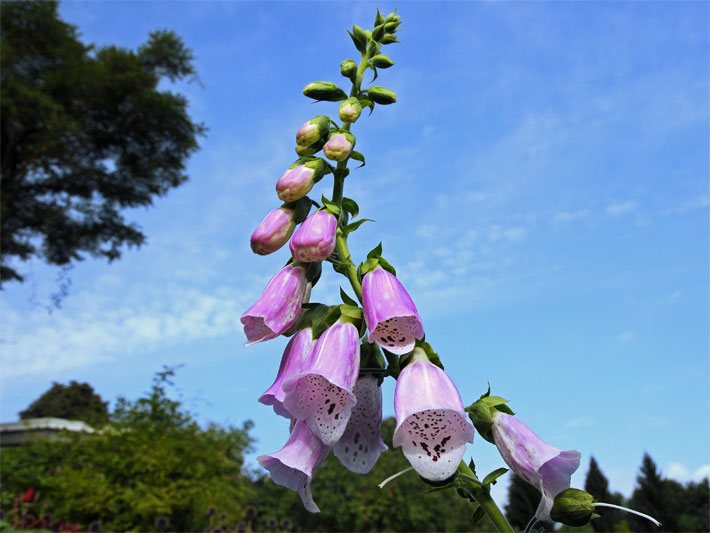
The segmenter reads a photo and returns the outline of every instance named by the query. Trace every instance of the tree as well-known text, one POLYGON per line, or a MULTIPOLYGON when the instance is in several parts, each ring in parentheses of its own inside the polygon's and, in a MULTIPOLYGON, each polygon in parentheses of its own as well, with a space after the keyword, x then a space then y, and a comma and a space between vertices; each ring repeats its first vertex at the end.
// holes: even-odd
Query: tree
MULTIPOLYGON (((609 491, 609 482, 602 472, 595 458, 591 457, 584 488, 588 493, 595 497, 596 501, 621 505, 616 496, 609 491)), ((616 530, 616 525, 623 520, 616 511, 606 508, 597 510, 601 517, 592 520, 591 525, 596 532, 610 532, 616 530)))
MULTIPOLYGON (((505 511, 506 517, 513 528, 523 531, 535 514, 541 498, 540 492, 533 486, 529 484, 520 477, 511 474, 511 479, 508 488, 508 500, 505 507, 505 511)), ((548 522, 539 522, 536 527, 541 527, 547 530, 551 529, 552 524, 548 522)))
POLYGON ((185 164, 188 156, 198 148, 197 139, 206 129, 189 118, 185 97, 158 87, 162 80, 195 79, 192 53, 173 31, 155 31, 137 51, 111 46, 97 48, 80 42, 77 28, 59 19, 56 2, 5 1, 0 4, 1 47, 0 159, 0 282, 24 279, 14 263, 36 256, 53 265, 66 266, 88 254, 113 260, 120 257, 123 246, 140 246, 146 239, 139 227, 123 218, 121 209, 151 205, 153 200, 186 181, 185 164))
MULTIPOLYGON (((677 519, 680 508, 680 500, 682 496, 682 487, 678 483, 663 479, 655 463, 647 452, 643 457, 639 475, 637 477, 637 485, 630 500, 630 507, 637 510, 651 515, 661 522, 661 531, 678 531, 677 519)), ((633 531, 648 531, 648 524, 645 520, 630 516, 629 520, 633 531)))
POLYGON ((96 394, 92 386, 87 383, 80 383, 72 380, 67 386, 54 382, 50 388, 24 410, 19 413, 21 419, 48 417, 55 417, 73 420, 80 420, 92 426, 99 427, 108 422, 108 403, 103 401, 100 396, 96 394))
POLYGON ((84 532, 92 524, 100 524, 101 531, 152 531, 158 529, 174 531, 202 531, 209 523, 208 509, 214 506, 234 522, 241 520, 246 502, 252 498, 251 482, 242 472, 245 452, 250 449, 249 422, 240 428, 218 426, 213 424, 201 427, 181 405, 166 394, 174 370, 167 369, 156 375, 151 390, 136 401, 121 400, 104 431, 96 434, 76 436, 60 441, 42 441, 19 447, 0 449, 3 476, 0 503, 7 516, 15 498, 30 486, 36 488, 38 496, 37 508, 43 513, 49 513, 53 518, 80 524, 84 532))

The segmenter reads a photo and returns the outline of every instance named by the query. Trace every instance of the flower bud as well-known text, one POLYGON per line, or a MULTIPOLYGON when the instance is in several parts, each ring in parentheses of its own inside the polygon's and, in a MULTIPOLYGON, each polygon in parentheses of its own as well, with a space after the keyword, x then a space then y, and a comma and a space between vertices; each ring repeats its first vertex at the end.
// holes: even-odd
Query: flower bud
POLYGON ((289 168, 278 180, 276 184, 276 190, 279 198, 286 202, 292 202, 304 197, 323 176, 325 173, 325 162, 319 158, 301 158, 289 167, 289 168))
POLYGON ((386 33, 383 37, 381 41, 383 45, 391 44, 399 42, 394 34, 386 33))
POLYGON ((385 69, 390 67, 394 65, 394 63, 387 55, 383 54, 378 54, 371 58, 372 63, 375 67, 385 69))
POLYGON ((347 59, 340 63, 340 69, 341 75, 347 78, 352 79, 356 76, 358 67, 357 63, 352 59, 347 59))
POLYGON ((344 91, 331 82, 326 82, 318 81, 310 83, 304 87, 303 92, 304 95, 319 101, 338 101, 343 100, 347 97, 344 91))
POLYGON ((384 87, 378 86, 373 86, 368 89, 368 93, 369 99, 378 104, 383 105, 387 105, 392 104, 396 102, 396 93, 384 87))
POLYGON ((323 148, 324 153, 327 158, 336 161, 342 161, 348 158, 355 145, 355 139, 353 135, 348 132, 334 132, 330 137, 328 141, 323 148))
POLYGON ((551 520, 567 525, 577 527, 587 524, 593 516, 596 502, 592 495, 582 490, 572 488, 568 488, 557 495, 554 500, 550 514, 551 520))
POLYGON ((296 260, 306 263, 322 261, 328 258, 333 251, 335 246, 337 223, 337 218, 326 210, 321 210, 308 217, 298 229, 294 235, 289 245, 292 255, 296 260))
POLYGON ((330 124, 330 117, 323 115, 317 115, 306 122, 298 129, 296 136, 296 143, 300 146, 310 146, 328 135, 330 124))
POLYGON ((255 229, 250 239, 252 251, 256 254, 261 255, 266 255, 274 252, 280 248, 289 240, 295 229, 295 215, 293 210, 285 207, 280 207, 271 211, 255 229))
POLYGON ((358 119, 360 115, 362 110, 362 106, 359 101, 356 97, 351 97, 340 104, 339 109, 339 118, 344 122, 354 123, 358 119))

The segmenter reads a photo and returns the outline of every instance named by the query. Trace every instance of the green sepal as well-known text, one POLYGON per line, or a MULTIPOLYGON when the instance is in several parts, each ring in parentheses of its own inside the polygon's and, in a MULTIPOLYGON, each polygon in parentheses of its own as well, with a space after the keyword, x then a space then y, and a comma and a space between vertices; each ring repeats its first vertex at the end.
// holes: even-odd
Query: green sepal
POLYGON ((358 273, 361 278, 365 276, 369 272, 375 269, 379 264, 378 260, 374 258, 370 259, 367 259, 364 263, 360 263, 358 269, 358 273))
POLYGON ((356 25, 353 25, 352 32, 348 31, 348 33, 351 37, 356 48, 356 49, 362 53, 366 53, 368 38, 366 32, 360 27, 356 25))
POLYGON ((375 67, 385 69, 392 67, 394 63, 387 55, 383 54, 378 54, 371 58, 371 62, 375 67))
POLYGON ((498 468, 485 476, 482 482, 484 486, 488 486, 496 483, 498 478, 508 472, 508 468, 498 468))
POLYGON ((369 115, 371 115, 374 110, 375 104, 370 100, 366 98, 362 97, 363 98, 359 98, 360 103, 363 108, 367 107, 370 110, 369 115))
POLYGON ((358 302, 356 301, 347 294, 341 286, 340 291, 340 295, 342 300, 344 304, 347 304, 353 306, 358 306, 358 302))
POLYGON ((438 354, 429 343, 422 339, 415 342, 415 347, 421 348, 425 353, 430 362, 435 365, 444 370, 444 367, 438 354))
POLYGON ((362 164, 355 168, 360 168, 364 166, 365 166, 365 158, 363 154, 357 151, 353 150, 350 154, 350 158, 360 162, 362 164))
POLYGON ((374 220, 366 218, 365 218, 358 220, 351 223, 345 226, 344 231, 344 233, 346 236, 355 231, 363 224, 366 222, 370 221, 374 222, 374 220))
POLYGON ((585 525, 594 517, 594 513, 596 500, 593 496, 585 491, 573 488, 569 488, 559 493, 555 498, 550 514, 552 520, 569 526, 578 527, 585 525))
POLYGON ((368 65, 371 69, 373 72, 373 77, 370 81, 370 83, 374 82, 377 78, 378 76, 378 72, 376 67, 370 63, 368 65))
POLYGON ((324 195, 321 200, 323 205, 323 208, 333 215, 337 218, 339 218, 341 213, 341 208, 336 204, 327 199, 324 195))
POLYGON ((386 45, 400 42, 394 34, 386 33, 381 41, 383 45, 386 45))
POLYGON ((453 484, 445 485, 446 486, 433 487, 424 491, 424 494, 429 494, 447 490, 454 489, 458 489, 455 484, 451 483, 453 484))
POLYGON ((357 203, 352 199, 345 196, 342 200, 342 209, 346 212, 350 214, 354 219, 359 213, 359 207, 357 203))
POLYGON ((378 8, 377 11, 375 20, 374 25, 374 26, 381 25, 379 24, 384 24, 386 21, 384 17, 380 12, 378 8))
POLYGON ((381 242, 371 250, 367 255, 367 259, 375 259, 380 257, 382 253, 382 244, 381 242))
POLYGON ((282 204, 282 207, 293 210, 294 214, 294 220, 296 224, 302 223, 307 217, 313 204, 312 200, 307 196, 293 202, 289 202, 282 204))
POLYGON ((329 306, 327 311, 313 324, 313 337, 318 338, 324 331, 337 322, 341 315, 341 311, 339 306, 329 306))
POLYGON ((468 465, 469 469, 476 475, 476 467, 473 458, 471 458, 468 465))
POLYGON ((491 396, 490 391, 490 384, 487 390, 476 402, 465 408, 476 429, 482 437, 492 443, 494 442, 491 430, 493 423, 493 417, 497 411, 512 415, 515 413, 507 406, 508 400, 499 396, 491 396))
POLYGON ((372 33, 372 39, 377 42, 381 40, 385 33, 385 24, 380 24, 376 26, 375 27, 372 33))
POLYGON ((395 9, 390 13, 388 14, 385 20, 385 22, 391 22, 397 20, 399 20, 399 17, 397 15, 397 10, 395 9))
POLYGON ((386 32, 392 33, 396 32, 398 27, 401 23, 400 21, 394 21, 390 22, 387 22, 384 26, 385 33, 386 32))
POLYGON ((385 258, 381 257, 378 260, 379 265, 384 269, 389 272, 393 275, 396 276, 396 270, 385 258))

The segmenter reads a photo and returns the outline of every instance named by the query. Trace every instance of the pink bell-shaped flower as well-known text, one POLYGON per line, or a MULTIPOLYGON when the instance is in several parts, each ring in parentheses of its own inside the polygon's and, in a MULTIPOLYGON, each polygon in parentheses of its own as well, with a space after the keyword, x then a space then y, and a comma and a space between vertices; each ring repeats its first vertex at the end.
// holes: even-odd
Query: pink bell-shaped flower
POLYGON ((267 405, 271 405, 276 413, 287 418, 291 418, 290 414, 283 405, 285 394, 282 388, 283 381, 289 377, 299 372, 307 362, 316 342, 312 336, 312 329, 309 327, 301 330, 293 336, 287 345, 283 354, 278 372, 274 383, 259 397, 258 401, 263 404, 267 405))
POLYGON ((365 274, 362 284, 363 307, 365 319, 369 332, 369 342, 375 342, 383 348, 398 355, 403 355, 413 350, 416 340, 422 339, 424 334, 423 326, 416 307, 406 290, 396 277, 382 267, 379 266, 365 274))
POLYGON ((395 391, 395 404, 396 426, 393 438, 393 446, 402 448, 404 455, 418 474, 425 479, 432 481, 440 481, 451 477, 456 471, 465 452, 466 443, 473 442, 474 431, 472 424, 466 415, 460 395, 455 385, 445 372, 430 362, 424 350, 417 346, 412 355, 412 360, 401 372, 397 380, 395 391))
POLYGON ((282 449, 272 454, 259 456, 257 460, 262 467, 268 470, 274 483, 298 492, 305 508, 310 512, 315 513, 320 512, 312 497, 310 485, 315 471, 327 456, 330 449, 325 445, 311 432, 306 423, 298 421, 294 426, 288 440, 282 449))
POLYGON ((382 393, 376 376, 370 374, 361 376, 358 380, 353 390, 357 402, 352 412, 345 430, 342 436, 333 447, 334 454, 348 470, 361 474, 367 474, 376 463, 381 453, 388 449, 381 437, 382 405, 382 393))
POLYGON ((298 373, 286 379, 282 385, 285 395, 283 406, 295 419, 303 420, 318 438, 326 445, 332 445, 340 439, 348 423, 356 398, 352 391, 359 373, 360 355, 359 333, 355 325, 340 318, 337 322, 322 333, 315 346, 306 366, 298 373))
POLYGON ((494 441, 503 459, 515 474, 538 489, 542 495, 536 514, 537 520, 550 521, 550 512, 556 495, 570 487, 571 475, 579 468, 581 453, 574 450, 560 450, 545 443, 526 425, 514 416, 496 410, 493 415, 493 423, 491 430, 494 441))
POLYGON ((295 264, 289 264, 282 268, 270 281, 259 298, 241 317, 241 322, 248 340, 247 345, 275 338, 280 335, 295 323, 301 312, 301 307, 306 291, 307 284, 306 269, 303 265, 295 264))

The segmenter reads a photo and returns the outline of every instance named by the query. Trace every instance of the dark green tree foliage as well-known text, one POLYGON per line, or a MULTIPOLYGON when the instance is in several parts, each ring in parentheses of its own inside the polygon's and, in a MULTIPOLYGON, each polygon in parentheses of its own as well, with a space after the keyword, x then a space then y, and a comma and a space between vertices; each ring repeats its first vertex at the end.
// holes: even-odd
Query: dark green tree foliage
POLYGON ((19 413, 21 419, 48 417, 54 417, 82 421, 94 427, 100 427, 108 422, 108 403, 103 401, 90 384, 72 381, 67 385, 54 382, 51 387, 25 409, 19 413))
POLYGON ((1 45, 0 50, 1 90, 0 109, 0 232, 0 281, 24 279, 10 263, 36 256, 53 265, 67 265, 88 255, 118 259, 124 246, 140 246, 146 236, 120 213, 123 208, 145 206, 188 179, 184 171, 187 157, 198 148, 196 138, 204 132, 203 126, 192 121, 187 112, 187 100, 181 95, 157 88, 161 81, 196 77, 192 53, 172 31, 155 31, 137 51, 111 46, 97 48, 81 43, 76 27, 59 20, 56 2, 0 2, 1 45))
MULTIPOLYGON (((354 474, 346 470, 332 453, 322 468, 318 470, 312 485, 313 496, 321 511, 318 515, 306 512, 297 494, 276 485, 267 477, 259 478, 256 482, 258 498, 252 503, 259 511, 254 530, 261 531, 267 530, 267 523, 272 517, 280 521, 290 519, 297 531, 473 531, 471 517, 474 511, 474 507, 453 493, 445 491, 426 494, 426 487, 412 470, 380 489, 376 486, 388 477, 410 466, 399 449, 390 448, 395 424, 393 417, 383 421, 383 439, 390 449, 382 454, 377 464, 368 475, 354 474)), ((475 529, 482 531, 492 531, 494 526, 485 518, 475 529)))
POLYGON ((3 475, 0 502, 7 518, 14 499, 31 485, 37 489, 40 505, 55 518, 80 524, 85 531, 91 523, 100 523, 103 531, 155 531, 158 520, 167 521, 166 531, 203 531, 211 521, 206 512, 213 506, 230 521, 232 530, 241 519, 246 501, 253 499, 252 483, 243 473, 244 452, 249 449, 248 422, 242 429, 213 425, 201 428, 189 413, 165 393, 173 371, 167 370, 158 374, 149 393, 135 402, 121 400, 109 423, 100 434, 78 436, 66 441, 46 441, 15 448, 3 448, 0 452, 0 464, 3 475))
POLYGON ((686 485, 683 494, 682 503, 682 510, 678 519, 678 526, 680 531, 705 532, 710 531, 710 484, 707 477, 698 483, 691 482, 686 485))
MULTIPOLYGON (((511 473, 510 482, 508 488, 508 500, 505 507, 505 511, 506 517, 511 525, 518 530, 523 530, 535 514, 541 498, 540 492, 521 478, 511 473)), ((545 522, 539 522, 536 527, 548 530, 552 524, 545 522)))
MULTIPOLYGON (((595 458, 591 456, 589 469, 585 481, 584 490, 596 498, 596 501, 621 505, 616 495, 612 495, 609 489, 609 482, 602 472, 595 458)), ((591 525, 596 532, 610 532, 616 530, 616 524, 623 520, 616 511, 608 508, 598 508, 597 512, 601 517, 592 520, 591 525)))
MULTIPOLYGON (((674 487, 677 483, 663 479, 653 459, 646 453, 643 457, 639 475, 637 477, 637 485, 629 502, 629 507, 653 516, 662 523, 660 531, 678 531, 678 506, 679 500, 682 496, 682 487, 674 487)), ((649 525, 647 521, 630 516, 629 521, 633 531, 649 531, 649 525)))

